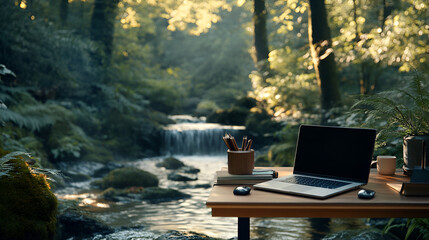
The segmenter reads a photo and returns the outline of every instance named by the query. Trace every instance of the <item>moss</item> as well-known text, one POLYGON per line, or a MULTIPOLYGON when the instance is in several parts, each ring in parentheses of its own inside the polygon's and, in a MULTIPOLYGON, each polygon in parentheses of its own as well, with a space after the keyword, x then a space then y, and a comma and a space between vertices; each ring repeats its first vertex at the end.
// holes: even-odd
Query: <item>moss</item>
POLYGON ((165 167, 167 169, 178 169, 185 166, 185 164, 179 160, 173 157, 167 157, 169 158, 165 158, 161 163, 156 164, 157 167, 165 167))
POLYGON ((32 174, 24 160, 18 158, 9 161, 14 168, 9 172, 9 176, 4 176, 0 177, 0 211, 1 215, 0 220, 0 239, 53 239, 55 234, 56 222, 57 201, 55 195, 50 191, 49 186, 44 175, 40 175, 32 174))
POLYGON ((114 201, 115 201, 115 198, 118 193, 117 190, 111 187, 106 189, 99 195, 104 199, 114 201))
POLYGON ((117 189, 110 187, 103 191, 100 195, 101 198, 106 200, 113 201, 121 201, 121 196, 122 198, 122 200, 127 197, 130 192, 128 189, 117 189))
POLYGON ((136 168, 126 167, 122 168, 116 169, 110 172, 99 182, 99 186, 104 189, 111 187, 116 188, 126 188, 135 186, 136 187, 149 187, 158 186, 158 178, 154 175, 148 172, 136 168))

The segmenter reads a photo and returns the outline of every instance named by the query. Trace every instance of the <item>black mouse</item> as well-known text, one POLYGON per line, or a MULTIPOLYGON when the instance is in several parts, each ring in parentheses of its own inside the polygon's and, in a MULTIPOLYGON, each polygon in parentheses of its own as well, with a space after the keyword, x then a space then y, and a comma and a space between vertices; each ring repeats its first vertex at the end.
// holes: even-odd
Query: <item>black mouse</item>
POLYGON ((233 191, 234 195, 248 195, 250 193, 251 189, 250 187, 244 186, 240 186, 236 187, 233 191))
POLYGON ((374 196, 375 195, 375 191, 367 189, 361 189, 358 193, 358 198, 363 199, 372 199, 374 196))

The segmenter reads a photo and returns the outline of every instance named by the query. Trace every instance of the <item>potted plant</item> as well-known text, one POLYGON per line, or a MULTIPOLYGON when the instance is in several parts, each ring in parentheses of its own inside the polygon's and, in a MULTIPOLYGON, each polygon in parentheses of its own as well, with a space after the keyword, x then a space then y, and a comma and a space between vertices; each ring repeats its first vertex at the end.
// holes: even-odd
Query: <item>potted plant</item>
POLYGON ((351 107, 356 112, 364 113, 367 116, 366 121, 371 122, 382 122, 378 132, 385 137, 399 136, 403 137, 403 158, 404 162, 403 169, 406 174, 411 174, 414 167, 421 165, 423 159, 429 159, 429 81, 429 77, 422 73, 416 72, 411 80, 406 82, 402 88, 382 92, 362 98, 351 107))

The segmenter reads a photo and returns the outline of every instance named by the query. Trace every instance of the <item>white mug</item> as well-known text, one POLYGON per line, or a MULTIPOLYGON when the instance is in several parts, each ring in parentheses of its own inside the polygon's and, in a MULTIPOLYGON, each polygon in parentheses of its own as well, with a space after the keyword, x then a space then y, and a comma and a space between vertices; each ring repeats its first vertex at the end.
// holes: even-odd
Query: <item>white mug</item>
POLYGON ((377 163, 377 170, 379 174, 384 175, 394 175, 396 170, 396 157, 394 156, 377 156, 377 160, 372 162, 371 165, 377 163))

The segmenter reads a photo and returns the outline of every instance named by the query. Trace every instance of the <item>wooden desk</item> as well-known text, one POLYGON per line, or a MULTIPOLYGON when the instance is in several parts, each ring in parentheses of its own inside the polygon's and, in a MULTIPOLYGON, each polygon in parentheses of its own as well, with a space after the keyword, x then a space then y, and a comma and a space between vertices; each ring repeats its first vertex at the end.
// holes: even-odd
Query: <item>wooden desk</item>
MULTIPOLYGON (((364 188, 375 190, 376 194, 373 199, 367 200, 357 198, 357 193, 359 189, 350 191, 324 200, 315 199, 284 194, 252 189, 250 195, 244 196, 239 196, 233 195, 233 190, 237 185, 215 185, 206 203, 207 207, 212 209, 212 217, 238 217, 238 235, 239 239, 249 239, 250 234, 249 217, 303 217, 326 218, 423 218, 429 217, 429 197, 407 197, 400 194, 385 184, 389 182, 406 182, 410 179, 403 174, 401 169, 393 176, 385 176, 377 174, 376 169, 372 169, 370 174, 369 183, 364 188)), ((292 167, 285 168, 273 168, 279 172, 279 177, 287 175, 292 173, 292 167)))

